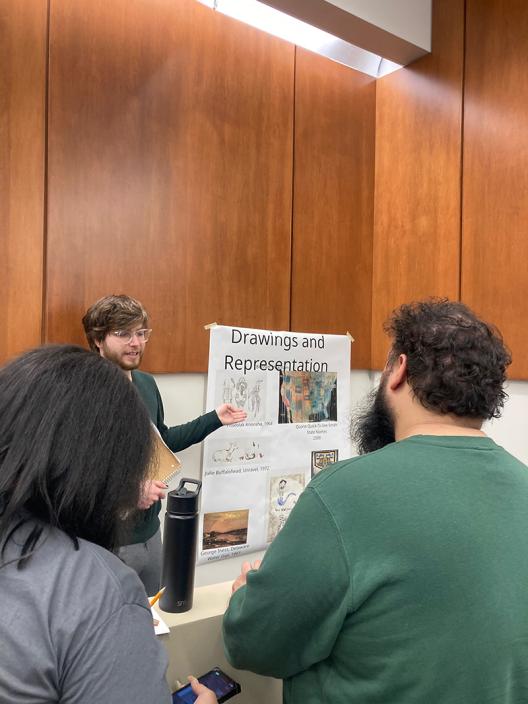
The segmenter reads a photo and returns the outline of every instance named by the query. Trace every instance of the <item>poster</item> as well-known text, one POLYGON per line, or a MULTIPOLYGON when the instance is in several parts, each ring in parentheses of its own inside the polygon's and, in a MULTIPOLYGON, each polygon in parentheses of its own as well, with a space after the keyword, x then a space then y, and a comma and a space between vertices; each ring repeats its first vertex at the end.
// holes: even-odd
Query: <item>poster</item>
POLYGON ((199 563, 265 549, 282 528, 302 492, 315 475, 337 461, 352 456, 349 433, 350 411, 350 338, 346 336, 260 330, 222 326, 211 328, 207 398, 207 408, 215 408, 226 402, 247 410, 245 423, 222 427, 204 441, 202 504, 199 539, 199 563))

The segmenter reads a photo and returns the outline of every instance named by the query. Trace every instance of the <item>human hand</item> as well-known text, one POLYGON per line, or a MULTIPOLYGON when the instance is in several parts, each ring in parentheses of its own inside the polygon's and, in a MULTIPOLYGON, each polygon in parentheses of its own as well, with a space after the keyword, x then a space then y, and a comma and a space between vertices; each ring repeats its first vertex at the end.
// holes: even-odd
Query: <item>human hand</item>
POLYGON ((147 480, 142 483, 140 498, 137 505, 139 509, 145 510, 149 508, 160 499, 165 498, 165 493, 168 487, 164 482, 157 480, 147 480))
POLYGON ((225 403, 220 406, 215 410, 220 420, 223 425, 228 425, 241 422, 247 418, 247 414, 245 410, 236 407, 230 404, 225 403))
POLYGON ((217 704, 217 699, 214 693, 204 685, 199 682, 195 677, 189 676, 189 681, 193 690, 194 694, 198 695, 196 700, 196 704, 217 704))
POLYGON ((232 586, 232 593, 236 592, 239 588, 245 585, 247 580, 247 573, 252 570, 258 570, 261 565, 261 560, 256 560, 253 564, 246 562, 243 563, 241 573, 234 582, 232 586))

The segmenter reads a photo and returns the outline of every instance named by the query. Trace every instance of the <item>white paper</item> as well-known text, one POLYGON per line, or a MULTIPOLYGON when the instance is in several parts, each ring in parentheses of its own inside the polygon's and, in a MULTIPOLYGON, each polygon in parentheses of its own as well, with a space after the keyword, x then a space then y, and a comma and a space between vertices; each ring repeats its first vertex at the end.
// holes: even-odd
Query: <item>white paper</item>
POLYGON ((248 416, 244 423, 222 427, 204 441, 202 502, 201 507, 198 562, 202 563, 264 549, 279 532, 301 493, 315 474, 330 463, 351 457, 351 444, 349 434, 350 412, 350 338, 345 336, 273 331, 218 326, 211 329, 207 397, 207 408, 214 408, 225 402, 246 409, 248 416))
POLYGON ((150 607, 151 609, 153 620, 154 630, 156 635, 168 634, 170 632, 169 628, 165 622, 164 622, 159 613, 154 607, 150 607))

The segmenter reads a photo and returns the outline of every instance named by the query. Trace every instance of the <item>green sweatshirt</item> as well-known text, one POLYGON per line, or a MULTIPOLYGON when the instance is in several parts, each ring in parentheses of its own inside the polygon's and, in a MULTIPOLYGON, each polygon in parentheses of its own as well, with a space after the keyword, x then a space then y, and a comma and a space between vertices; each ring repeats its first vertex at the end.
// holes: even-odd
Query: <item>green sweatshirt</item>
POLYGON ((284 703, 298 704, 520 704, 528 701, 528 469, 487 437, 415 436, 370 454, 339 463, 320 473, 302 494, 286 524, 268 550, 259 571, 249 573, 246 586, 234 593, 224 619, 224 636, 227 655, 233 666, 284 679, 284 703))
MULTIPOLYGON (((152 421, 159 431, 164 441, 173 452, 181 451, 192 445, 200 442, 208 435, 222 425, 215 410, 207 413, 187 423, 169 428, 165 425, 163 403, 156 382, 152 375, 138 371, 132 371, 132 381, 147 408, 152 421)), ((161 507, 160 500, 149 509, 143 512, 128 543, 133 544, 145 542, 153 536, 160 527, 159 514, 161 507)))

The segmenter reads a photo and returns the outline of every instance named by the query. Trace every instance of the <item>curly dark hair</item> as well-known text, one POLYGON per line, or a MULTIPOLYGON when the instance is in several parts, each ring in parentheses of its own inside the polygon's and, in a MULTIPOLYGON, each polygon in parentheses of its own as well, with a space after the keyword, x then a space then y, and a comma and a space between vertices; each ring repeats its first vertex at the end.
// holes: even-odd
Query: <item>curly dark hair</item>
POLYGON ((426 301, 404 304, 393 312, 383 327, 393 340, 388 364, 393 363, 401 353, 407 356, 407 380, 414 394, 424 407, 438 413, 480 419, 499 418, 507 396, 503 388, 506 378, 506 368, 511 362, 511 356, 498 330, 480 319, 464 304, 443 299, 431 299, 426 301))

